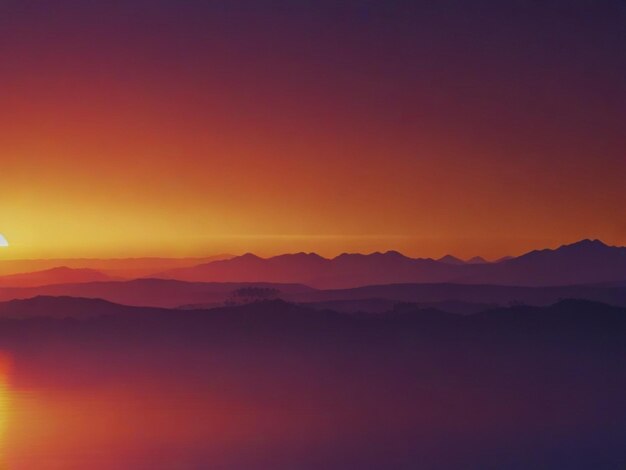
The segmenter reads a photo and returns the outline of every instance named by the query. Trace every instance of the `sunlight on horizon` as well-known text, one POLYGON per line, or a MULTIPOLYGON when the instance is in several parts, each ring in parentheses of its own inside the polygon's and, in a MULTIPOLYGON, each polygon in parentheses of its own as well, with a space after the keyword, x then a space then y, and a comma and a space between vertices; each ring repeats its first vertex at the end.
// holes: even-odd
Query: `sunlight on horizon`
POLYGON ((9 245, 9 244, 5 237, 1 234, 0 235, 0 247, 8 247, 9 245))

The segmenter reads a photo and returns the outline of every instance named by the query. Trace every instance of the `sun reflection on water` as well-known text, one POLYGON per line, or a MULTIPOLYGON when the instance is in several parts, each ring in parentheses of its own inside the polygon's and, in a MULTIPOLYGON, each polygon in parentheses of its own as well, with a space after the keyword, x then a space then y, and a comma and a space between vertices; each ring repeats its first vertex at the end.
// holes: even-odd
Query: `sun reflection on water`
POLYGON ((6 354, 0 351, 0 469, 6 469, 5 454, 5 448, 6 430, 8 423, 9 406, 10 406, 9 400, 10 396, 8 379, 10 366, 11 364, 10 357, 6 354))

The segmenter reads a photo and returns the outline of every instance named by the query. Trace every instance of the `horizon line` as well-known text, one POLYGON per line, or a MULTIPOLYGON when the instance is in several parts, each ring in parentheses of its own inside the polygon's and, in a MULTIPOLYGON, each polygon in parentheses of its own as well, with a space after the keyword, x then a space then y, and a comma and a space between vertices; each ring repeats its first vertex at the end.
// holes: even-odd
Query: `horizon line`
POLYGON ((239 252, 239 254, 229 253, 220 253, 192 256, 169 256, 165 255, 127 256, 102 257, 104 256, 55 257, 21 258, 5 258, 0 256, 0 262, 17 262, 54 261, 122 261, 145 260, 198 260, 221 257, 225 260, 250 255, 256 256, 261 259, 269 259, 281 256, 302 254, 318 256, 323 259, 332 260, 343 255, 359 255, 368 256, 378 254, 398 253, 406 258, 437 261, 448 256, 453 257, 465 262, 477 258, 481 258, 488 262, 495 262, 504 258, 511 257, 515 258, 535 251, 552 250, 567 246, 574 245, 584 242, 598 242, 606 246, 615 248, 624 247, 624 245, 611 245, 598 238, 583 238, 573 242, 562 243, 557 246, 530 249, 517 255, 504 255, 495 258, 481 255, 475 255, 467 257, 457 256, 449 252, 438 257, 428 256, 414 256, 408 255, 399 250, 389 249, 384 251, 378 250, 369 252, 347 251, 341 252, 333 256, 324 256, 315 251, 297 251, 281 252, 270 255, 259 255, 251 251, 239 252))

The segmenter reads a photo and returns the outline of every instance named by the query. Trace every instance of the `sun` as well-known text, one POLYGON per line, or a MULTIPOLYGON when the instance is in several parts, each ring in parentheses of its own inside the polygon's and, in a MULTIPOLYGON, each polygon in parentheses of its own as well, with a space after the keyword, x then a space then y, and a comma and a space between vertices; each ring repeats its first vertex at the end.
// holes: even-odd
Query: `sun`
POLYGON ((9 245, 9 244, 5 237, 1 234, 0 235, 0 247, 8 247, 9 245))

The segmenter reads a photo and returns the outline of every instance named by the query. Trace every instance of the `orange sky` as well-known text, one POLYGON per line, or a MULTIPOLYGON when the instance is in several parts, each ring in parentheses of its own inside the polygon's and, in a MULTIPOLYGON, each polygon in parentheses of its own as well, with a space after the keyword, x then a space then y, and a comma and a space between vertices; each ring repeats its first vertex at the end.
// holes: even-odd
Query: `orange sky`
POLYGON ((316 9, 316 23, 296 9, 271 18, 259 10, 213 11, 199 5, 170 20, 174 2, 165 10, 95 11, 62 1, 57 11, 5 11, 0 37, 3 70, 0 83, 0 229, 12 246, 0 250, 1 258, 161 256, 199 256, 217 253, 316 251, 327 256, 344 251, 398 250, 414 256, 481 255, 491 258, 590 237, 612 244, 626 245, 626 169, 623 132, 624 87, 619 78, 621 62, 610 54, 614 39, 610 11, 573 11, 587 22, 575 31, 567 23, 544 31, 539 23, 512 23, 518 12, 502 10, 467 27, 471 40, 447 38, 446 28, 460 27, 431 12, 411 12, 427 29, 403 28, 401 12, 349 21, 333 10, 316 9), (199 16, 217 25, 214 30, 192 20, 199 16), (486 21, 503 27, 483 32, 486 21))

